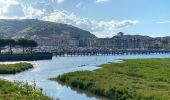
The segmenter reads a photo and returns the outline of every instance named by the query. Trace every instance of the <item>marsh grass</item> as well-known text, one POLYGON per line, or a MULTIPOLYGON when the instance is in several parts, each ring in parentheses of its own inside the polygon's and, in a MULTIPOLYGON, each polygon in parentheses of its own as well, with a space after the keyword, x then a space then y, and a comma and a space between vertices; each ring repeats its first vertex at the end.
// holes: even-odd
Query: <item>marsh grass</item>
POLYGON ((136 100, 140 100, 144 99, 151 100, 168 100, 170 97, 170 59, 133 59, 129 60, 124 60, 123 63, 114 63, 104 64, 100 66, 101 68, 94 71, 80 71, 68 73, 61 75, 56 78, 53 78, 53 80, 59 81, 64 83, 69 86, 77 88, 88 91, 96 95, 103 96, 111 99, 118 100, 127 100, 131 99, 136 100))
POLYGON ((42 89, 40 89, 36 88, 36 85, 35 84, 31 85, 28 85, 27 81, 26 83, 18 82, 17 81, 13 82, 13 83, 6 80, 4 80, 0 79, 0 100, 53 100, 51 99, 47 96, 44 96, 42 92, 42 89))
POLYGON ((16 64, 0 64, 0 74, 15 74, 19 72, 21 72, 27 70, 34 67, 33 66, 33 65, 29 63, 18 63, 16 64))

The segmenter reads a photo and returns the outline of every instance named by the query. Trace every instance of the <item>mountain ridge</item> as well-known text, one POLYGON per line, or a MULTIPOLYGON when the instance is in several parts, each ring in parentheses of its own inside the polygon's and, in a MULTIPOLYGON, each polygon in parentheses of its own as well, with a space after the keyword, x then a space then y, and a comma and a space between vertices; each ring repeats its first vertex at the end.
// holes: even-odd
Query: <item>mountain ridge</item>
POLYGON ((85 30, 75 27, 71 25, 59 23, 52 22, 39 20, 35 19, 24 19, 20 20, 16 19, 14 20, 4 19, 0 19, 0 36, 4 38, 11 38, 16 36, 17 35, 22 37, 29 38, 31 36, 36 35, 45 37, 62 36, 70 36, 71 38, 86 39, 92 38, 96 38, 96 36, 85 30))

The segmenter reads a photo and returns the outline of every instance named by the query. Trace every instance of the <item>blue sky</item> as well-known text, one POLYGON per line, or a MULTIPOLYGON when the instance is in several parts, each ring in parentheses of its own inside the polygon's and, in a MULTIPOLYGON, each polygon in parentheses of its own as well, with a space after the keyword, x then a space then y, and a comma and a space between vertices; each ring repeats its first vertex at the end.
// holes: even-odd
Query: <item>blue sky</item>
POLYGON ((96 35, 100 37, 111 37, 120 31, 124 32, 126 34, 130 34, 135 35, 133 34, 147 35, 155 37, 160 36, 170 36, 170 5, 169 7, 170 1, 168 0, 0 0, 0 19, 18 19, 33 18, 37 18, 43 20, 56 22, 70 24, 83 29, 87 30, 96 35))

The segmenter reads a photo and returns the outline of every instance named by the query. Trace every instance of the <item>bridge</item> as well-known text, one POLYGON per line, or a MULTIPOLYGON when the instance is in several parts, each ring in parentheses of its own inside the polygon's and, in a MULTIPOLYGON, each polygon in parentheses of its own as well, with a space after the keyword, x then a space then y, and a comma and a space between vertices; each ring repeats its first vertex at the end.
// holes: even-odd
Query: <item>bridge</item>
POLYGON ((93 50, 86 49, 84 50, 57 50, 47 51, 49 52, 56 56, 92 56, 107 55, 140 55, 155 54, 166 54, 170 53, 170 50, 113 50, 105 49, 101 49, 95 50, 97 49, 93 50))

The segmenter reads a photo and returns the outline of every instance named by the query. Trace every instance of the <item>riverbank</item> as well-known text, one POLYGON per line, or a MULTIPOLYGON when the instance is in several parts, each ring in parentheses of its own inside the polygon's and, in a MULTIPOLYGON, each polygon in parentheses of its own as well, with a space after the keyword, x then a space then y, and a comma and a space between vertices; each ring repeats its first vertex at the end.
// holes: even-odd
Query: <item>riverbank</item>
POLYGON ((15 54, 0 54, 0 61, 28 61, 43 60, 47 60, 52 59, 52 54, 50 53, 45 53, 41 52, 43 53, 30 53, 32 54, 28 53, 24 54, 19 53, 15 54))
POLYGON ((130 60, 124 60, 123 63, 114 63, 104 64, 100 66, 101 68, 94 71, 80 71, 68 73, 61 75, 56 78, 52 79, 63 83, 69 86, 81 89, 92 93, 96 95, 103 96, 112 99, 138 99, 136 100, 143 99, 151 99, 168 100, 170 97, 170 72, 170 59, 134 59, 130 60))
POLYGON ((18 63, 14 64, 0 64, 0 74, 15 74, 29 69, 33 68, 33 65, 29 63, 18 63))
POLYGON ((32 86, 31 86, 26 83, 17 82, 13 82, 13 83, 6 80, 4 80, 0 79, 0 100, 53 100, 51 99, 47 96, 43 95, 42 91, 41 89, 37 89, 35 85, 35 84, 32 86))

